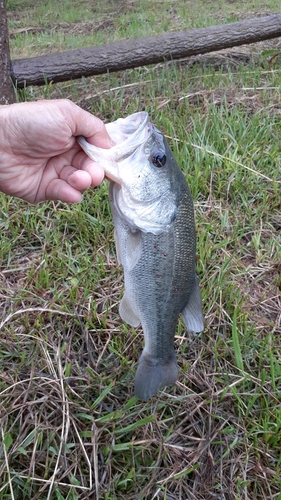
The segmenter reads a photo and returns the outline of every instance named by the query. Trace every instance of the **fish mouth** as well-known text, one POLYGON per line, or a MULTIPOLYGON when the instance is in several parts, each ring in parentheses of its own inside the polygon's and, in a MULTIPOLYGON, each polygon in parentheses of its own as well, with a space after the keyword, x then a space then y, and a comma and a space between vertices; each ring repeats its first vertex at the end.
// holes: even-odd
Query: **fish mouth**
POLYGON ((144 140, 150 131, 149 127, 147 128, 149 121, 149 117, 147 112, 143 111, 132 114, 125 118, 120 118, 113 122, 105 124, 106 129, 111 138, 116 144, 109 151, 114 151, 116 157, 115 161, 123 159, 131 153, 132 148, 135 149, 144 142, 144 140), (120 146, 122 146, 122 151, 120 151, 120 146))
POLYGON ((110 182, 113 182, 120 185, 120 187, 122 183, 121 179, 110 172, 109 172, 104 169, 105 170, 105 174, 104 178, 110 182))
POLYGON ((146 143, 152 132, 153 126, 150 124, 148 112, 142 111, 133 114, 125 118, 121 118, 111 123, 106 124, 105 126, 109 135, 116 145, 109 149, 103 149, 88 143, 86 139, 81 136, 77 138, 79 144, 84 151, 94 162, 98 163, 104 168, 105 174, 105 178, 120 185, 123 184, 119 172, 118 163, 123 161, 135 152, 138 148, 146 143))

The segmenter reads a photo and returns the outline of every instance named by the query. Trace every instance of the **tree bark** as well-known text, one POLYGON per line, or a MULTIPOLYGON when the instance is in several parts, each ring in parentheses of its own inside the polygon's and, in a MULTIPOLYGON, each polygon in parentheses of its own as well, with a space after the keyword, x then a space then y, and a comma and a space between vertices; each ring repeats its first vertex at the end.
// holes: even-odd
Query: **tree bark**
POLYGON ((20 59, 12 61, 12 78, 19 88, 28 85, 43 85, 48 81, 59 82, 89 76, 128 69, 144 65, 153 64, 168 60, 173 60, 223 49, 244 44, 252 43, 281 36, 281 13, 274 15, 221 25, 181 32, 169 33, 158 36, 124 41, 112 44, 62 52, 26 59, 20 59))
POLYGON ((10 74, 10 60, 9 41, 6 12, 5 5, 5 0, 0 0, 0 105, 6 104, 14 102, 15 98, 12 82, 10 74))

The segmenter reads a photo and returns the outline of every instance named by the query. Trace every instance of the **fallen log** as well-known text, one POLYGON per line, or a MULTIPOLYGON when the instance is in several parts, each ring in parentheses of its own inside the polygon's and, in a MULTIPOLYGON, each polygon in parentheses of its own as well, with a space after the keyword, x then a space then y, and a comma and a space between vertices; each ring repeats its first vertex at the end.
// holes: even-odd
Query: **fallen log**
POLYGON ((123 41, 107 45, 66 51, 25 59, 18 59, 11 62, 11 72, 12 78, 18 88, 28 85, 44 85, 47 81, 58 82, 110 72, 119 71, 140 66, 158 63, 169 60, 174 60, 227 48, 260 41, 281 36, 281 13, 259 18, 255 18, 244 21, 196 29, 184 32, 167 33, 159 36, 123 41))
POLYGON ((10 73, 10 59, 9 42, 5 2, 4 0, 0 0, 0 70, 0 105, 7 104, 14 102, 14 92, 11 78, 10 73))

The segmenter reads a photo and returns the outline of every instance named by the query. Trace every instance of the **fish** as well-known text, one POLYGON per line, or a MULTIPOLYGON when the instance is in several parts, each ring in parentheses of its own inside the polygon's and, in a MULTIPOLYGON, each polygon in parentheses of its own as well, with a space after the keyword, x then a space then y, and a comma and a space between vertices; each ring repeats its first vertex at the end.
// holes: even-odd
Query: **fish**
POLYGON ((81 147, 90 158, 103 166, 107 178, 110 182, 109 199, 113 218, 115 243, 118 263, 124 267, 124 293, 119 306, 119 313, 123 321, 134 327, 142 326, 144 337, 144 347, 138 363, 135 377, 134 390, 137 399, 146 401, 157 393, 159 389, 174 385, 178 378, 178 367, 174 344, 174 339, 180 314, 188 331, 198 333, 204 330, 204 321, 201 296, 196 270, 196 237, 193 201, 186 179, 178 165, 164 135, 152 124, 146 111, 142 111, 106 124, 106 128, 115 145, 110 149, 102 149, 88 143, 81 135, 78 140, 81 147))

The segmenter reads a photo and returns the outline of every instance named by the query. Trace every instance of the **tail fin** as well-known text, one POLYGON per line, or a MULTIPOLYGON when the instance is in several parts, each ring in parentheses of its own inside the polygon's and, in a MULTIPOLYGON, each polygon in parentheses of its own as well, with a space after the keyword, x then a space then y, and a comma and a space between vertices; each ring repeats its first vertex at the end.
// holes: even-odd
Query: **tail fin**
POLYGON ((178 370, 175 353, 167 359, 156 358, 151 356, 146 353, 142 353, 139 361, 135 379, 135 395, 138 399, 146 401, 151 397, 156 394, 159 388, 174 385, 178 377, 178 370))

